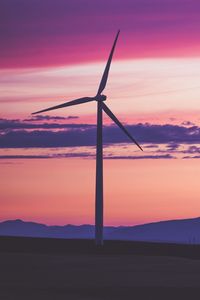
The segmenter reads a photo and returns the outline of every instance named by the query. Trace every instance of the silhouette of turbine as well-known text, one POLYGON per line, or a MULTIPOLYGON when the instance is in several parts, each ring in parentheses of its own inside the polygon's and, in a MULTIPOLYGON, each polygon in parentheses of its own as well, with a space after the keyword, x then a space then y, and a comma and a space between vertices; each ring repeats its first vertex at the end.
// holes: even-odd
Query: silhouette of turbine
POLYGON ((32 113, 32 114, 36 114, 52 110, 80 104, 89 102, 93 101, 97 101, 97 133, 96 156, 96 186, 95 209, 95 239, 96 245, 100 246, 103 245, 103 156, 102 133, 102 110, 111 118, 114 123, 116 123, 129 138, 133 142, 142 150, 143 150, 137 142, 130 134, 127 130, 112 112, 104 102, 108 98, 104 95, 102 93, 106 86, 107 81, 110 67, 114 51, 120 31, 118 31, 116 36, 108 59, 96 96, 92 97, 85 97, 77 99, 55 106, 32 113))

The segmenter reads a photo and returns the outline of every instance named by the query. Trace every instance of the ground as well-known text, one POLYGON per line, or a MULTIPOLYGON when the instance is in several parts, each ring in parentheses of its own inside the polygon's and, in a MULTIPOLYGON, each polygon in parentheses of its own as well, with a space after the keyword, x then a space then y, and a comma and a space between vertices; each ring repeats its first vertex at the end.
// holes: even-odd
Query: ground
MULTIPOLYGON (((13 247, 12 251, 2 251, 0 253, 0 299, 5 300, 19 300, 46 299, 50 300, 73 299, 87 300, 125 299, 198 299, 200 292, 200 260, 188 258, 180 257, 152 255, 143 255, 127 253, 100 253, 100 251, 87 253, 81 253, 81 250, 77 251, 69 251, 57 253, 51 253, 51 250, 41 253, 40 248, 32 252, 25 249, 23 251, 16 251, 13 247)), ((2 250, 3 250, 2 240, 0 244, 2 250)))

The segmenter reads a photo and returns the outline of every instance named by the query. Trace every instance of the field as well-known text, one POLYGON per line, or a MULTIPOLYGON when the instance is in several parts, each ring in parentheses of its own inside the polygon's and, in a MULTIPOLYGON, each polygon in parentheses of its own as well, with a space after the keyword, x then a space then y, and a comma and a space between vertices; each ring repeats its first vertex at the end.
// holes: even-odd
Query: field
POLYGON ((192 245, 155 244, 151 243, 132 242, 106 241, 103 249, 96 249, 92 240, 68 240, 52 239, 0 237, 0 299, 5 300, 28 299, 47 299, 51 300, 70 299, 153 299, 197 299, 200 292, 200 247, 192 245))

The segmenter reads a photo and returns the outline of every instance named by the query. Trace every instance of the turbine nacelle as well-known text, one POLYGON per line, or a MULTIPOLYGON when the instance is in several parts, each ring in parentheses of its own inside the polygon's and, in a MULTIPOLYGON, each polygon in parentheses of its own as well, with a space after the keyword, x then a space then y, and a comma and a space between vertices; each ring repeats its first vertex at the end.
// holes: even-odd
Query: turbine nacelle
POLYGON ((107 98, 108 97, 104 95, 100 95, 98 94, 93 98, 97 101, 105 101, 107 98))

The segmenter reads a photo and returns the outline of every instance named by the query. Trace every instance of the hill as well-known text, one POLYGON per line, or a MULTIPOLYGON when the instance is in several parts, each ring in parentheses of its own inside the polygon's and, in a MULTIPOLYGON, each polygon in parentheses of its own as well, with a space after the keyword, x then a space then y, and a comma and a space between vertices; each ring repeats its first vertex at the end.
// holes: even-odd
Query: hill
MULTIPOLYGON (((121 240, 140 241, 163 242, 171 243, 200 244, 200 218, 192 218, 194 219, 171 220, 167 221, 163 221, 134 226, 122 226, 118 227, 106 226, 104 228, 104 238, 108 240, 121 240)), ((94 236, 94 225, 82 225, 78 226, 74 225, 54 226, 49 226, 33 222, 26 222, 19 220, 9 220, 0 223, 0 236, 13 236, 36 237, 58 238, 77 239, 92 239, 94 236)))

